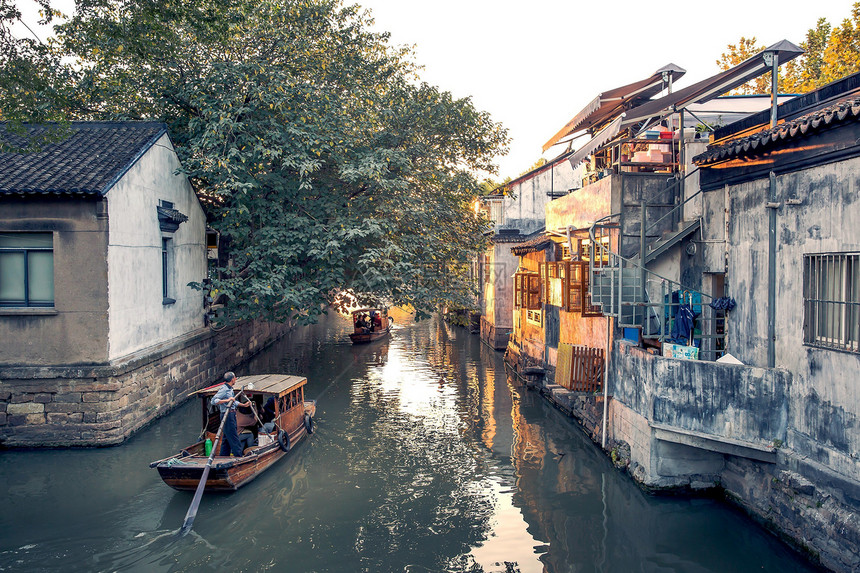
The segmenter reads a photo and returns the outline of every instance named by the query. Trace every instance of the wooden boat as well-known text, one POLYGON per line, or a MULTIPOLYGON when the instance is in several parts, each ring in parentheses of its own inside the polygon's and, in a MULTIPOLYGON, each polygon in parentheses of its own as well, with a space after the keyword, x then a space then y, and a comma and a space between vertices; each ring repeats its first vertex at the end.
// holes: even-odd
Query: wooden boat
POLYGON ((352 311, 354 330, 349 336, 353 344, 359 344, 368 343, 376 340, 388 335, 391 329, 392 319, 389 317, 386 309, 376 308, 365 308, 352 311), (362 320, 368 320, 369 324, 362 325, 362 320))
MULTIPOLYGON (((242 395, 254 403, 254 409, 240 406, 237 411, 237 424, 240 435, 250 433, 253 437, 253 445, 245 449, 243 457, 219 456, 221 443, 212 443, 216 454, 205 485, 205 491, 233 491, 251 481, 287 454, 291 448, 307 435, 313 433, 316 401, 304 399, 304 387, 308 381, 305 377, 275 374, 240 377, 234 386, 236 394, 244 388, 242 395)), ((204 429, 200 440, 170 457, 150 463, 150 468, 156 468, 164 482, 175 489, 193 491, 197 488, 208 458, 205 444, 207 439, 214 441, 221 421, 219 408, 211 405, 211 399, 222 385, 220 383, 194 392, 201 400, 204 429)))

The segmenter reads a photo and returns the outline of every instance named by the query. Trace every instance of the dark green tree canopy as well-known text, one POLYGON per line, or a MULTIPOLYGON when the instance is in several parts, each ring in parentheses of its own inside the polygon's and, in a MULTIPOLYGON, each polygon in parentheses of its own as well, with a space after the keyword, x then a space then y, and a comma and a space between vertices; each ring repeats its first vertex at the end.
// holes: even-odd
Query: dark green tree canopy
POLYGON ((481 186, 473 173, 494 171, 493 158, 507 148, 506 132, 468 99, 459 99, 419 81, 409 50, 390 46, 387 35, 371 31, 369 14, 335 0, 79 0, 76 15, 60 27, 54 44, 38 57, 21 58, 28 66, 12 81, 0 80, 0 108, 6 119, 28 119, 39 109, 49 109, 52 119, 159 119, 168 123, 183 165, 207 208, 211 226, 231 239, 232 260, 213 279, 216 290, 229 296, 237 316, 310 320, 346 292, 362 303, 410 304, 422 315, 441 305, 471 306, 474 288, 466 272, 475 252, 483 247, 485 222, 477 217, 472 203, 481 186))

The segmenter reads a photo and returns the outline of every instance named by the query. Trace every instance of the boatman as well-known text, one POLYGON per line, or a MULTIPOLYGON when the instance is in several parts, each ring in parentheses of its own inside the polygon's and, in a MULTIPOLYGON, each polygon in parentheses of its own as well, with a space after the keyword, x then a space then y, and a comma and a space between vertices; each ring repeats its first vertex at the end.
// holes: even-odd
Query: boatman
POLYGON ((212 399, 212 403, 219 406, 222 417, 227 416, 224 426, 222 441, 219 455, 226 456, 230 455, 231 451, 235 457, 242 457, 244 454, 238 434, 236 415, 237 399, 234 393, 233 388, 237 378, 233 372, 227 372, 224 376, 224 384, 216 393, 212 399))

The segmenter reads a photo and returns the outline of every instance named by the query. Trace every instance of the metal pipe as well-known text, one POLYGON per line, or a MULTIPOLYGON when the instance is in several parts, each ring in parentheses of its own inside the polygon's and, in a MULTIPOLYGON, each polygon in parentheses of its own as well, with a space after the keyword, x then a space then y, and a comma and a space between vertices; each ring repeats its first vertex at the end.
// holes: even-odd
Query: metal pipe
POLYGON ((666 282, 664 279, 661 283, 661 302, 660 300, 661 308, 661 314, 659 322, 661 331, 660 332, 660 341, 663 342, 667 333, 666 326, 667 328, 666 319, 666 282))
POLYGON ((681 109, 679 116, 679 167, 678 171, 682 176, 679 185, 679 202, 681 202, 679 210, 679 219, 683 221, 683 203, 685 184, 686 160, 685 147, 684 124, 684 109, 681 109))
MULTIPOLYGON (((776 208, 768 208, 768 308, 767 312, 768 327, 767 363, 769 368, 775 368, 775 329, 776 307, 776 251, 777 247, 776 234, 776 208)), ((772 61, 771 96, 772 101, 771 112, 771 129, 777 126, 778 62, 778 54, 772 53, 772 61)), ((776 184, 776 175, 772 170, 769 175, 769 189, 768 202, 772 204, 777 201, 776 184)))
POLYGON ((643 199, 640 205, 640 261, 641 265, 640 270, 640 288, 641 302, 645 302, 647 300, 646 289, 646 279, 647 279, 645 266, 646 262, 646 229, 645 224, 647 204, 643 199))
POLYGON ((609 375, 610 345, 612 325, 612 321, 611 317, 607 317, 607 321, 606 325, 607 329, 606 338, 606 345, 604 365, 604 401, 601 440, 601 445, 602 449, 606 450, 606 442, 608 411, 608 389, 609 375))
MULTIPOLYGON (((768 208, 768 306, 767 314, 768 326, 767 363, 769 368, 775 368, 775 328, 776 306, 776 212, 776 208, 768 208)), ((771 171, 769 175, 769 202, 776 202, 776 178, 775 173, 771 171)))
MULTIPOLYGON (((673 74, 669 73, 671 74, 667 74, 668 76, 668 84, 667 95, 671 95, 673 90, 673 74)), ((674 123, 672 119, 672 116, 670 114, 669 118, 670 124, 670 128, 673 129, 674 127, 674 123)))
POLYGON ((687 109, 686 112, 693 116, 694 120, 695 119, 710 130, 713 131, 714 127, 709 124, 700 118, 691 110, 687 109))
POLYGON ((778 53, 773 53, 772 58, 771 98, 771 128, 776 127, 777 123, 778 101, 778 74, 779 58, 778 53))

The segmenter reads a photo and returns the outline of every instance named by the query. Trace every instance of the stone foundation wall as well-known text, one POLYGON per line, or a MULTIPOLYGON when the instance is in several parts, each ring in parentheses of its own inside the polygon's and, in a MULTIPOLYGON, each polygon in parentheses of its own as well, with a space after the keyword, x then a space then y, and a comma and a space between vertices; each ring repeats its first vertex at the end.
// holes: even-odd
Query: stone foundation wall
POLYGON ((507 347, 510 333, 510 328, 498 328, 482 316, 480 322, 480 338, 492 348, 496 350, 503 350, 507 347))
MULTIPOLYGON (((764 461, 712 451, 658 439, 648 419, 619 400, 610 397, 606 453, 618 469, 626 472, 648 491, 692 492, 709 489, 722 492, 727 500, 739 506, 754 519, 809 556, 811 560, 833 571, 859 571, 860 564, 860 484, 783 447, 772 461, 764 461)), ((539 392, 565 414, 574 418, 597 445, 601 445, 603 394, 575 393, 553 383, 553 368, 537 362, 513 343, 508 346, 505 358, 511 376, 519 383, 539 392), (534 370, 540 370, 539 374, 528 374, 534 370)))
POLYGON ((111 445, 120 443, 152 420, 167 413, 183 402, 191 391, 218 382, 223 372, 242 363, 288 331, 290 325, 251 321, 236 325, 218 333, 205 329, 166 343, 141 351, 110 364, 68 367, 0 367, 0 447, 50 447, 111 445))
MULTIPOLYGON (((834 571, 857 571, 860 567, 860 519, 855 511, 844 503, 845 488, 822 486, 820 482, 814 483, 799 473, 786 468, 793 465, 793 455, 789 452, 781 455, 779 464, 763 464, 744 458, 727 456, 725 469, 722 474, 722 487, 727 497, 786 540, 808 554, 815 561, 834 571)), ((845 484, 849 490, 854 488, 850 484, 845 484)))

